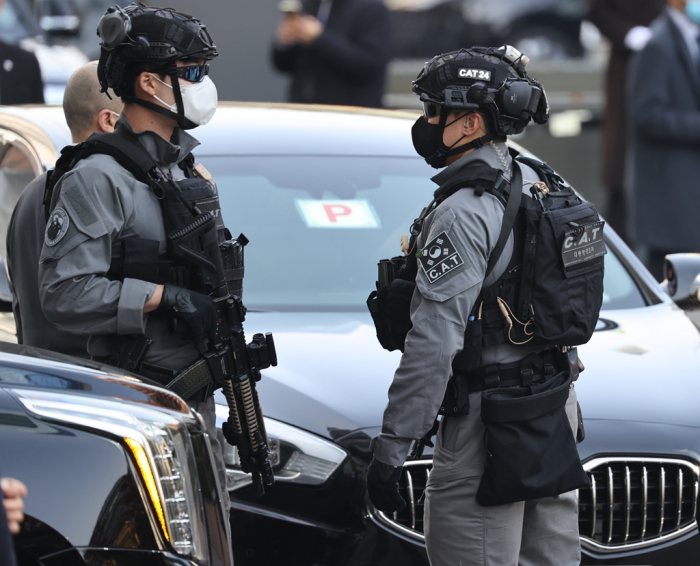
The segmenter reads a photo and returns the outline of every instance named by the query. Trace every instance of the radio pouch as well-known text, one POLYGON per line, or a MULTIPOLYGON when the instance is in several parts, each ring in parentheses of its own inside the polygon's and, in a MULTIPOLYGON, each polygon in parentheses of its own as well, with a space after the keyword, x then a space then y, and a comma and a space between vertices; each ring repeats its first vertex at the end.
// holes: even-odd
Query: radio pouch
POLYGON ((371 293, 367 301, 367 305, 376 327, 377 337, 382 347, 390 351, 399 350, 403 353, 406 336, 412 326, 410 315, 410 306, 415 288, 415 282, 401 279, 394 279, 391 283, 371 293))
POLYGON ((546 497, 551 497, 577 489, 590 486, 590 481, 582 466, 576 447, 574 436, 565 409, 572 381, 569 372, 561 372, 545 383, 524 387, 505 388, 488 390, 482 393, 481 417, 486 429, 485 436, 486 464, 476 497, 482 506, 493 506, 546 497))

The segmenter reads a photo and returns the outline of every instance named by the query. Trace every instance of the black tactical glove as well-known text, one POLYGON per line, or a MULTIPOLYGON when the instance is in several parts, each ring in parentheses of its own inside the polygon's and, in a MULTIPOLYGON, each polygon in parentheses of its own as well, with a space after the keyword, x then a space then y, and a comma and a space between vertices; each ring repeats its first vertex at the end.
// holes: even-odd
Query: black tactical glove
POLYGON ((216 326, 217 318, 216 309, 212 297, 177 286, 168 284, 164 287, 161 301, 155 312, 173 316, 177 320, 186 324, 192 332, 195 344, 199 344, 206 335, 212 338, 216 326))
POLYGON ((388 465, 374 459, 373 458, 368 469, 367 480, 367 489, 370 500, 377 509, 386 513, 391 513, 399 511, 405 507, 406 503, 399 493, 399 488, 398 483, 400 479, 402 470, 401 466, 397 467, 388 465))

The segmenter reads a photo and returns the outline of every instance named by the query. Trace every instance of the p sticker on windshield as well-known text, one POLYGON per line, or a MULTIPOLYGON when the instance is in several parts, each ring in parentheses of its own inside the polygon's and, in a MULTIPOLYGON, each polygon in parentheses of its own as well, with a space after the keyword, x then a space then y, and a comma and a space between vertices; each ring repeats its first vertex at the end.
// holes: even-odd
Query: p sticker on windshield
POLYGON ((366 200, 325 200, 295 199, 296 205, 304 221, 309 228, 355 228, 364 229, 379 228, 380 224, 370 203, 366 200))

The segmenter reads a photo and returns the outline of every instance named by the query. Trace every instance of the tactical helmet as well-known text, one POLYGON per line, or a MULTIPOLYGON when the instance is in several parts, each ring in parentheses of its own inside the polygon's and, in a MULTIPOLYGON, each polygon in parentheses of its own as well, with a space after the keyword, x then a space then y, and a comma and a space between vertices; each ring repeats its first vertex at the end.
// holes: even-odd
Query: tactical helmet
POLYGON ((490 116, 493 131, 474 146, 477 147, 496 138, 521 133, 532 119, 538 124, 546 124, 549 117, 549 107, 544 89, 539 82, 529 77, 524 67, 530 60, 511 45, 498 48, 475 47, 439 55, 428 61, 413 83, 412 91, 419 95, 424 107, 426 117, 430 117, 431 107, 435 113, 438 107, 442 113, 480 111, 490 116))
POLYGON ((108 9, 98 23, 97 34, 101 40, 101 51, 98 67, 98 77, 103 92, 110 88, 119 96, 177 120, 181 127, 192 127, 185 118, 179 86, 176 61, 198 59, 211 60, 219 55, 206 26, 193 17, 170 8, 148 7, 141 3, 133 3, 125 8, 115 6, 108 9), (149 63, 171 77, 178 113, 174 114, 161 106, 129 96, 126 90, 125 72, 130 64, 149 63))

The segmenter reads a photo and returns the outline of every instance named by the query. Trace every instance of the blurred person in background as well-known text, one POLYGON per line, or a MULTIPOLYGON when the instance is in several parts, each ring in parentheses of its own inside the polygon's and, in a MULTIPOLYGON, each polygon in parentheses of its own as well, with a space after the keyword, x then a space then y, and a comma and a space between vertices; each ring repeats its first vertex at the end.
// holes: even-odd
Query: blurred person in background
MULTIPOLYGON (((41 308, 38 287, 38 266, 46 225, 45 209, 43 203, 47 173, 43 173, 30 182, 22 192, 10 220, 7 237, 7 267, 13 291, 13 309, 18 342, 29 346, 38 347, 84 358, 89 358, 87 351, 87 337, 60 331, 46 319, 41 308)), ((101 90, 97 75, 97 61, 93 61, 78 69, 68 81, 63 102, 64 113, 74 143, 84 142, 92 134, 98 132, 112 132, 123 107, 122 101, 112 92, 111 99, 101 90)))
MULTIPOLYGON (((35 103, 40 104, 44 103, 43 85, 39 63, 34 54, 19 47, 0 41, 0 104, 4 105, 25 104, 35 103)), ((0 0, 0 13, 1 13, 4 0, 0 0)))
POLYGON ((625 227, 626 209, 624 194, 625 159, 626 149, 626 106, 625 89, 628 62, 632 53, 643 48, 651 36, 652 32, 649 26, 660 13, 663 6, 663 0, 590 0, 587 19, 592 22, 609 41, 611 46, 610 58, 606 76, 606 104, 603 125, 603 151, 602 180, 608 196, 606 220, 621 236, 625 237, 625 227))
POLYGON ((651 26, 652 34, 645 47, 631 57, 627 86, 630 134, 627 161, 626 195, 629 199, 628 236, 637 254, 656 278, 663 279, 663 260, 667 253, 700 251, 700 224, 697 217, 697 202, 700 185, 700 48, 698 41, 700 34, 700 1, 668 0, 659 18, 651 26))
POLYGON ((0 564, 3 566, 14 566, 17 564, 14 549, 13 539, 11 535, 19 533, 20 529, 20 523, 24 520, 24 516, 23 512, 24 506, 23 498, 27 496, 27 489, 25 485, 18 480, 11 478, 0 478, 0 491, 2 495, 3 504, 0 508, 0 564))
POLYGON ((387 66, 391 50, 391 28, 389 11, 380 0, 307 0, 300 2, 286 0, 279 5, 285 16, 279 27, 272 51, 273 64, 278 70, 292 76, 288 97, 289 102, 381 107, 387 66))

